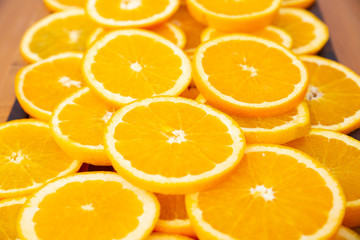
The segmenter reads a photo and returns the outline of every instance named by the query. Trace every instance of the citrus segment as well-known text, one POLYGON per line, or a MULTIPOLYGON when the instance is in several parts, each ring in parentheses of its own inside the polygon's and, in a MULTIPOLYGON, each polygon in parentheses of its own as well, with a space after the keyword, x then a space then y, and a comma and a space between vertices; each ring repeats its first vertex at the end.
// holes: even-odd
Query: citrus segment
POLYGON ((93 44, 85 56, 83 67, 84 76, 90 88, 105 100, 117 106, 121 106, 135 100, 158 95, 178 95, 182 93, 189 84, 191 79, 191 67, 190 62, 186 55, 176 45, 154 33, 142 30, 120 30, 109 33, 100 40, 93 44))
POLYGON ((311 6, 313 3, 314 5, 315 0, 283 0, 282 2, 282 6, 287 7, 305 8, 307 8, 311 6))
POLYGON ((198 48, 193 61, 194 78, 196 85, 200 92, 207 100, 212 105, 226 112, 237 115, 251 117, 276 116, 287 112, 296 107, 303 99, 306 93, 308 82, 307 73, 305 67, 299 59, 287 49, 273 42, 254 36, 235 34, 214 39, 204 43, 198 48))
POLYGON ((169 40, 175 44, 180 48, 184 48, 186 43, 186 37, 184 32, 176 25, 172 23, 166 23, 159 26, 148 29, 160 35, 169 40))
POLYGON ((78 174, 59 179, 48 184, 36 193, 25 203, 25 207, 20 214, 19 225, 20 233, 23 240, 53 240, 55 235, 58 239, 77 240, 97 240, 101 239, 106 240, 120 239, 125 240, 141 240, 151 233, 158 217, 159 211, 158 203, 154 195, 144 191, 130 184, 117 174, 111 173, 93 172, 95 173, 88 173, 78 174))
POLYGON ((158 233, 154 233, 150 235, 146 240, 193 240, 192 238, 184 237, 186 236, 172 234, 158 233))
POLYGON ((165 194, 182 194, 199 191, 208 187, 227 175, 241 159, 245 145, 245 141, 240 129, 232 119, 224 114, 211 108, 188 99, 172 97, 156 97, 134 102, 124 107, 117 112, 110 121, 105 134, 105 148, 115 169, 130 181, 147 190, 165 194))
POLYGON ((74 160, 64 153, 56 144, 51 135, 49 127, 46 123, 35 120, 18 120, 0 124, 0 198, 6 198, 10 197, 23 196, 32 192, 43 185, 46 182, 54 178, 66 175, 77 171, 81 166, 80 162, 74 160))
POLYGON ((25 198, 8 199, 0 201, 0 239, 7 240, 18 240, 20 239, 18 234, 17 227, 17 220, 20 210, 27 199, 24 197, 25 198))
POLYGON ((354 231, 348 228, 342 226, 336 236, 334 240, 360 240, 360 235, 358 234, 354 231))
POLYGON ((35 62, 60 53, 69 52, 84 52, 86 49, 86 42, 91 33, 97 28, 97 25, 88 18, 83 10, 79 9, 80 10, 69 10, 52 14, 42 19, 27 30, 22 39, 20 49, 23 56, 28 62, 35 62))
POLYGON ((83 84, 83 79, 81 70, 82 58, 82 54, 70 53, 64 53, 62 54, 56 55, 27 66, 18 72, 15 84, 15 90, 17 98, 21 106, 29 115, 42 120, 49 120, 53 111, 58 104, 65 98, 81 88, 83 84))
POLYGON ((309 135, 286 144, 289 146, 298 149, 312 156, 326 167, 340 183, 344 191, 347 201, 347 206, 345 216, 343 223, 346 226, 351 227, 360 226, 360 220, 358 217, 360 213, 360 174, 358 170, 360 167, 360 142, 348 136, 343 134, 325 130, 312 130, 309 135))
POLYGON ((308 104, 310 112, 312 127, 316 128, 333 130, 348 133, 360 127, 360 76, 358 75, 348 68, 334 61, 315 56, 302 56, 301 59, 305 65, 309 74, 309 88, 305 100, 308 104))
POLYGON ((314 54, 321 50, 329 39, 329 34, 328 27, 319 19, 315 15, 308 11, 303 9, 291 8, 281 8, 277 16, 272 24, 286 31, 291 36, 293 40, 293 44, 292 51, 297 54, 314 54))
POLYGON ((234 0, 214 0, 210 1, 206 0, 188 0, 187 5, 191 14, 200 22, 211 27, 218 29, 225 32, 233 32, 238 31, 247 32, 257 30, 265 27, 269 25, 275 16, 281 4, 281 0, 240 0, 242 1, 234 0))
POLYGON ((84 8, 85 6, 86 0, 44 0, 44 2, 46 6, 50 11, 54 11, 54 12, 67 10, 77 8, 84 8))
POLYGON ((340 225, 344 212, 344 197, 339 185, 331 175, 318 163, 308 156, 296 150, 275 145, 250 145, 246 150, 244 158, 228 179, 209 190, 186 196, 186 204, 189 216, 195 230, 200 239, 226 239, 230 240, 247 239, 259 240, 274 239, 328 239, 335 235, 340 225))
POLYGON ((73 157, 84 162, 95 165, 111 165, 110 161, 105 153, 103 145, 103 136, 106 123, 109 121, 115 111, 114 108, 106 104, 87 88, 85 88, 78 91, 63 101, 55 110, 51 120, 51 129, 55 140, 63 150, 73 157))

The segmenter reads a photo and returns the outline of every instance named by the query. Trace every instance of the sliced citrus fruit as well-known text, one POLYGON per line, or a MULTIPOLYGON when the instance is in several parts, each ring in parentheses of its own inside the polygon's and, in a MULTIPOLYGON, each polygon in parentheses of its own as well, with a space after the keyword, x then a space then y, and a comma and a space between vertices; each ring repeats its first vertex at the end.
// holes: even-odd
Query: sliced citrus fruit
POLYGON ((303 9, 291 8, 281 8, 277 16, 272 24, 284 30, 289 33, 293 40, 293 44, 292 51, 297 54, 314 54, 321 50, 329 39, 329 34, 328 27, 319 19, 315 15, 308 11, 303 9))
POLYGON ((206 26, 198 22, 194 19, 193 18, 188 11, 186 6, 185 5, 181 5, 177 12, 173 16, 170 21, 171 22, 178 26, 184 32, 186 36, 186 43, 184 49, 184 50, 188 55, 192 56, 195 50, 201 42, 201 38, 200 37, 202 32, 205 28, 206 26))
POLYGON ((50 11, 54 11, 54 12, 67 10, 77 8, 84 8, 85 6, 86 0, 44 0, 44 2, 46 6, 50 11))
POLYGON ((333 130, 345 133, 349 133, 354 130, 360 127, 360 76, 358 75, 348 68, 334 61, 315 56, 302 56, 301 59, 305 65, 309 74, 309 88, 305 99, 308 104, 310 112, 312 127, 316 128, 333 130))
POLYGON ((319 163, 300 151, 276 145, 256 144, 247 147, 244 157, 228 179, 207 191, 186 196, 186 206, 192 225, 200 239, 226 239, 231 240, 246 239, 259 240, 288 239, 328 239, 335 235, 341 223, 345 207, 345 200, 340 186, 327 170, 319 163))
POLYGON ((282 2, 282 6, 287 7, 306 8, 307 8, 311 6, 315 1, 316 0, 283 0, 282 2))
POLYGON ((206 0, 188 0, 187 5, 191 14, 201 23, 225 32, 237 32, 235 31, 249 32, 263 28, 270 24, 274 18, 281 4, 281 0, 240 0, 242 1, 234 0, 214 0, 210 1, 206 0))
POLYGON ((85 14, 84 10, 79 9, 77 10, 69 10, 52 14, 42 19, 27 30, 21 41, 20 49, 23 56, 28 62, 35 62, 53 55, 66 52, 84 52, 86 49, 86 42, 89 37, 98 26, 90 20, 85 14))
POLYGON ((0 239, 5 240, 19 240, 20 236, 18 235, 17 226, 17 219, 19 215, 19 213, 22 207, 26 200, 25 196, 22 198, 8 199, 0 201, 0 239))
POLYGON ((23 196, 32 192, 49 180, 78 171, 81 165, 80 161, 75 161, 63 152, 57 145, 53 139, 48 125, 43 122, 35 120, 17 120, 0 124, 0 190, 0 198, 6 198, 10 197, 23 196))
POLYGON ((334 240, 360 240, 360 235, 358 234, 354 231, 348 228, 342 226, 339 230, 339 231, 336 236, 334 240))
POLYGON ((156 196, 159 201, 161 209, 160 212, 160 216, 158 221, 155 227, 155 231, 166 233, 180 234, 192 237, 196 237, 191 225, 186 211, 185 202, 185 195, 170 195, 156 194, 156 196))
POLYGON ((153 233, 145 240, 193 240, 192 238, 184 237, 186 236, 172 234, 160 233, 153 233))
POLYGON ((245 140, 239 127, 231 118, 222 113, 204 105, 188 99, 177 97, 154 97, 132 103, 120 109, 110 121, 105 134, 105 148, 115 169, 130 181, 147 190, 164 194, 182 194, 199 191, 206 188, 227 176, 241 159, 245 146, 245 140))
POLYGON ((55 140, 64 151, 76 159, 94 165, 111 165, 110 161, 105 153, 103 143, 103 136, 106 123, 108 122, 115 111, 115 109, 105 103, 87 88, 84 88, 75 93, 63 101, 55 110, 51 120, 51 129, 55 140))
POLYGON ((103 0, 88 0, 86 6, 87 12, 92 19, 99 24, 108 27, 147 27, 160 24, 170 18, 177 10, 180 4, 179 0, 117 0, 113 1, 103 0))
POLYGON ((85 56, 83 67, 84 76, 90 88, 105 100, 117 106, 121 106, 135 100, 158 95, 178 95, 182 93, 189 84, 191 79, 191 66, 190 61, 183 51, 170 41, 154 33, 143 30, 119 30, 108 34, 92 45, 85 56))
POLYGON ((42 120, 49 120, 54 109, 62 100, 81 88, 83 84, 83 79, 81 69, 83 55, 75 53, 61 53, 27 66, 20 70, 16 76, 15 89, 16 95, 22 108, 31 116, 42 120))
POLYGON ((183 92, 182 93, 180 96, 186 98, 192 99, 194 100, 199 96, 199 92, 197 88, 196 87, 192 87, 190 86, 183 92))
POLYGON ((159 212, 159 205, 154 195, 138 188, 125 181, 122 177, 115 173, 96 172, 92 173, 85 173, 73 175, 53 181, 48 184, 32 196, 25 204, 24 208, 20 214, 19 223, 19 229, 23 240, 53 240, 55 235, 58 239, 79 240, 111 240, 115 239, 130 240, 138 240, 145 239, 151 232, 158 218, 159 212))
POLYGON ((204 43, 198 48, 194 56, 193 66, 195 83, 200 92, 207 100, 211 105, 215 106, 219 109, 232 114, 250 117, 276 116, 287 112, 299 105, 305 96, 308 84, 308 78, 305 66, 295 55, 285 48, 273 42, 258 37, 247 35, 234 34, 214 39, 204 43))
MULTIPOLYGON (((291 48, 293 43, 293 41, 291 37, 288 33, 281 29, 277 27, 272 26, 268 26, 263 29, 252 32, 249 33, 249 34, 267 39, 275 42, 287 48, 291 48)), ((230 33, 223 32, 218 30, 214 28, 210 28, 205 29, 202 34, 201 36, 202 42, 205 42, 209 40, 229 34, 230 33)))
POLYGON ((347 201, 347 206, 345 216, 343 223, 346 226, 351 227, 360 226, 360 221, 359 217, 360 211, 360 173, 358 170, 360 167, 360 142, 346 135, 339 133, 326 130, 312 130, 309 135, 286 144, 289 146, 298 149, 308 154, 316 159, 327 168, 340 183, 344 191, 347 201))
POLYGON ((107 33, 109 33, 104 29, 102 28, 98 28, 92 32, 88 38, 88 39, 86 44, 89 49, 93 43, 98 40, 102 37, 107 33))

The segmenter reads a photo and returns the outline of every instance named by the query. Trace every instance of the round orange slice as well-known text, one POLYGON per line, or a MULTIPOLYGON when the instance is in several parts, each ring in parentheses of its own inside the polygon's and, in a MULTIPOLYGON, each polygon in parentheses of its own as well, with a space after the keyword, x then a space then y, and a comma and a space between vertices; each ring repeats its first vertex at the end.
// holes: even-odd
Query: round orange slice
POLYGON ((110 161, 105 152, 103 144, 103 136, 106 123, 109 121, 115 111, 115 109, 105 103, 87 88, 85 88, 78 91, 63 101, 59 105, 55 110, 51 120, 51 129, 55 140, 62 149, 69 155, 81 161, 94 165, 111 165, 110 161))
POLYGON ((22 198, 8 199, 0 201, 0 239, 7 240, 19 240, 20 236, 18 235, 17 226, 17 219, 20 211, 23 206, 24 202, 25 204, 26 198, 24 197, 22 198))
POLYGON ((348 228, 342 226, 336 236, 334 240, 360 240, 360 235, 354 231, 348 228))
POLYGON ((309 135, 286 144, 289 146, 298 149, 313 157, 326 167, 340 183, 344 191, 347 201, 345 216, 343 223, 345 226, 352 227, 360 226, 360 221, 359 217, 360 213, 360 174, 358 170, 360 167, 360 142, 346 135, 326 130, 312 130, 309 135))
POLYGON ((199 239, 222 239, 233 240, 248 239, 259 240, 288 239, 329 239, 336 234, 343 217, 345 206, 345 200, 340 186, 327 170, 322 167, 319 163, 300 151, 276 145, 259 145, 248 145, 244 157, 239 165, 227 179, 213 188, 203 192, 186 196, 186 207, 192 224, 199 239))
POLYGON ((158 233, 153 233, 145 240, 193 240, 192 238, 184 237, 186 236, 172 234, 158 233))
POLYGON ((180 4, 179 0, 117 0, 113 1, 103 0, 88 0, 86 7, 87 12, 94 21, 106 27, 111 27, 115 28, 122 27, 148 27, 160 24, 170 18, 177 10, 180 4))
POLYGON ((314 5, 315 0, 283 0, 282 2, 282 6, 287 7, 303 8, 307 8, 311 6, 313 3, 314 5))
POLYGON ((116 106, 121 106, 135 100, 160 95, 171 95, 173 96, 181 94, 189 84, 191 79, 191 66, 190 61, 183 51, 170 41, 154 33, 142 30, 119 30, 108 34, 92 45, 85 56, 84 60, 83 69, 85 79, 91 89, 104 99, 116 106))
POLYGON ((238 31, 243 32, 248 32, 260 29, 265 27, 271 23, 281 5, 281 0, 243 0, 239 1, 235 0, 214 0, 210 1, 206 0, 188 0, 187 5, 191 14, 201 23, 225 32, 234 32, 238 31))
POLYGON ((62 100, 78 90, 83 86, 83 79, 81 69, 83 55, 75 53, 61 53, 27 66, 19 71, 16 77, 15 88, 16 95, 19 102, 23 109, 31 116, 43 120, 49 120, 54 109, 62 100))
POLYGON ((293 8, 281 8, 277 16, 272 24, 286 31, 291 36, 293 40, 293 44, 292 51, 297 54, 315 54, 323 48, 329 38, 329 31, 327 26, 319 19, 315 15, 308 11, 303 9, 293 8))
POLYGON ((60 53, 69 52, 84 52, 86 49, 86 43, 88 38, 98 26, 90 20, 86 15, 84 10, 77 9, 75 10, 69 10, 52 14, 42 19, 27 30, 21 41, 20 49, 23 56, 28 62, 35 62, 60 53))
POLYGON ((122 177, 114 173, 95 172, 78 174, 59 179, 51 182, 34 194, 25 204, 24 208, 20 214, 19 223, 19 228, 22 239, 27 240, 53 240, 55 235, 58 239, 76 240, 112 240, 116 239, 127 240, 138 240, 145 239, 151 232, 157 220, 159 213, 159 205, 154 195, 138 188, 125 181, 122 177))
POLYGON ((84 8, 85 6, 86 0, 44 0, 44 2, 46 6, 50 11, 54 11, 54 12, 67 10, 71 9, 84 8))
POLYGON ((295 55, 285 48, 274 42, 263 39, 258 37, 246 35, 235 34, 214 39, 204 43, 198 48, 195 54, 193 62, 194 77, 195 83, 200 92, 207 100, 212 105, 219 109, 231 114, 249 117, 257 117, 276 116, 287 112, 299 105, 305 96, 308 85, 308 78, 305 66, 295 55))
POLYGON ((308 104, 310 112, 312 128, 316 128, 332 130, 341 132, 346 134, 360 127, 360 76, 348 68, 339 63, 323 58, 315 56, 302 56, 301 59, 305 65, 309 74, 309 88, 305 100, 308 104))
POLYGON ((48 125, 43 122, 35 120, 17 120, 0 124, 0 180, 0 199, 27 195, 44 185, 44 183, 52 179, 78 171, 81 165, 79 161, 74 160, 67 155, 59 148, 53 139, 48 125))
POLYGON ((116 171, 133 183, 144 189, 164 194, 182 194, 196 192, 207 188, 227 176, 241 159, 245 146, 245 140, 239 127, 231 118, 224 114, 211 108, 188 99, 177 97, 155 97, 134 102, 120 109, 109 122, 105 135, 105 148, 116 171))
POLYGON ((164 233, 179 234, 188 236, 192 237, 196 237, 196 236, 192 227, 186 211, 185 202, 185 195, 170 195, 156 194, 156 196, 159 201, 161 209, 160 212, 160 216, 158 221, 155 227, 155 231, 164 233))
MULTIPOLYGON (((287 48, 291 48, 293 43, 293 41, 291 37, 288 33, 281 29, 277 27, 272 26, 268 26, 263 29, 248 33, 255 36, 264 38, 275 42, 287 48)), ((229 34, 209 27, 210 28, 205 29, 202 34, 201 36, 202 42, 205 42, 209 40, 229 34)))

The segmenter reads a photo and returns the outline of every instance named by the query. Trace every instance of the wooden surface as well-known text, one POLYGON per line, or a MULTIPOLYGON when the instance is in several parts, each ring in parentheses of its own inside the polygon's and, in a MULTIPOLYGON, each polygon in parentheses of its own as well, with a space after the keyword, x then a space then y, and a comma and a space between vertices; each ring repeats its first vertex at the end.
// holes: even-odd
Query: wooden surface
MULTIPOLYGON (((19 45, 21 37, 28 27, 41 18, 47 15, 48 13, 41 0, 0 0, 0 30, 1 34, 0 41, 0 122, 5 122, 15 101, 14 84, 15 75, 20 68, 26 64, 22 59, 19 53, 19 45)), ((360 74, 360 0, 317 0, 326 23, 329 27, 334 49, 339 61, 360 74)))

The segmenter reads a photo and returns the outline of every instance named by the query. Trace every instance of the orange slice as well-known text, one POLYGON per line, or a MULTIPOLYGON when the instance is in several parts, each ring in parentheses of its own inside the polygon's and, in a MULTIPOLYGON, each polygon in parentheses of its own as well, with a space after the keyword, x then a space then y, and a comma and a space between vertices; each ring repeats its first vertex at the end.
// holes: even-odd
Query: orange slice
POLYGON ((193 18, 188 11, 186 6, 185 5, 181 5, 177 12, 173 16, 170 21, 171 22, 179 27, 185 33, 186 37, 186 46, 185 44, 184 50, 188 55, 192 56, 195 50, 201 42, 201 38, 200 37, 202 32, 205 28, 206 26, 198 22, 194 19, 193 18))
MULTIPOLYGON (((266 28, 252 32, 250 32, 250 34, 255 36, 264 38, 275 42, 287 48, 291 48, 293 43, 293 41, 291 37, 288 33, 281 29, 273 26, 267 26, 266 28)), ((222 32, 213 28, 208 27, 210 28, 205 29, 202 34, 201 36, 202 42, 205 42, 214 38, 223 36, 228 34, 229 33, 222 32)))
POLYGON ((18 72, 15 84, 15 92, 21 106, 29 115, 42 120, 49 120, 54 109, 62 100, 82 87, 83 83, 83 79, 81 69, 82 59, 83 55, 74 53, 63 53, 48 58, 27 66, 18 72))
POLYGON ((187 5, 191 14, 201 23, 225 32, 234 32, 238 31, 243 32, 249 32, 263 28, 270 24, 274 18, 281 4, 281 0, 243 0, 239 1, 235 0, 214 0, 210 1, 206 0, 188 0, 187 5))
POLYGON ((150 235, 146 240, 192 240, 194 239, 190 238, 184 236, 172 234, 158 233, 154 233, 150 235))
POLYGON ((347 201, 345 217, 343 223, 346 226, 351 227, 360 226, 360 221, 359 217, 360 211, 360 174, 358 170, 360 167, 360 142, 348 136, 343 134, 325 130, 312 130, 309 135, 289 143, 287 145, 298 149, 308 154, 316 159, 326 167, 340 183, 344 191, 347 201))
POLYGON ((87 2, 86 9, 90 17, 96 22, 106 27, 146 27, 157 25, 168 20, 176 11, 181 3, 177 0, 117 0, 113 1, 103 0, 88 0, 87 2))
POLYGON ((166 233, 179 234, 188 236, 192 237, 196 237, 196 236, 191 226, 190 221, 187 214, 185 204, 185 195, 168 195, 156 194, 156 196, 159 201, 161 207, 159 219, 155 227, 155 231, 166 233))
POLYGON ((86 49, 86 42, 89 37, 98 26, 90 20, 85 14, 84 10, 79 9, 77 10, 70 10, 52 14, 42 19, 27 30, 21 41, 20 49, 23 56, 28 62, 35 62, 60 53, 69 52, 84 52, 86 49))
POLYGON ((305 8, 307 8, 311 6, 313 3, 314 5, 315 0, 283 0, 282 2, 282 6, 287 7, 305 8))
POLYGON ((46 6, 50 11, 54 11, 54 12, 67 10, 71 9, 84 8, 85 6, 86 0, 44 0, 44 2, 46 6))
POLYGON ((115 111, 114 108, 106 104, 87 88, 85 88, 78 91, 63 101, 55 110, 51 120, 51 129, 55 140, 58 144, 66 153, 75 158, 84 162, 94 165, 111 165, 110 161, 105 153, 103 143, 103 136, 106 123, 108 122, 115 111))
POLYGON ((151 232, 157 220, 159 212, 159 205, 154 195, 138 188, 128 183, 121 177, 114 173, 96 172, 90 173, 78 174, 59 179, 48 184, 34 195, 25 203, 25 207, 20 214, 19 223, 19 228, 22 239, 27 240, 53 240, 55 235, 58 239, 79 240, 110 240, 117 239, 136 240, 145 239, 151 232))
POLYGON ((191 68, 190 61, 184 53, 176 45, 154 33, 142 30, 119 30, 108 34, 92 45, 85 56, 83 67, 84 76, 90 88, 105 100, 117 106, 121 106, 135 100, 160 95, 178 95, 182 93, 189 84, 191 79, 191 68))
POLYGON ((245 145, 245 140, 239 127, 231 118, 220 112, 191 100, 173 97, 156 97, 134 102, 120 109, 110 121, 105 134, 105 148, 116 171, 135 184, 147 190, 164 194, 182 194, 195 192, 205 189, 224 178, 236 165, 241 159, 245 145))
POLYGON ((289 33, 293 40, 293 44, 292 51, 297 54, 314 54, 321 50, 329 39, 329 34, 328 27, 319 19, 315 15, 308 11, 303 9, 289 8, 282 8, 272 24, 284 30, 289 33))
POLYGON ((51 135, 49 127, 46 123, 35 120, 18 120, 0 124, 0 190, 0 198, 6 198, 26 195, 41 187, 46 181, 78 171, 81 165, 81 163, 72 159, 63 152, 56 144, 51 135))
POLYGON ((308 104, 310 112, 312 127, 315 128, 326 129, 338 131, 344 133, 348 133, 360 127, 360 76, 358 75, 348 68, 334 61, 319 57, 313 56, 303 56, 301 59, 305 65, 309 74, 309 88, 305 99, 308 104))
POLYGON ((222 37, 203 43, 196 51, 193 62, 194 78, 196 85, 200 92, 207 100, 212 105, 228 113, 242 116, 255 117, 276 116, 287 112, 299 105, 305 96, 308 84, 308 79, 306 70, 303 64, 295 55, 285 48, 273 42, 254 36, 235 34, 222 37))
POLYGON ((19 240, 20 236, 18 235, 17 226, 17 220, 20 210, 27 199, 24 197, 25 198, 8 199, 0 201, 0 239, 7 240, 19 240))
POLYGON ((226 239, 231 240, 246 239, 259 240, 288 239, 328 239, 337 233, 344 213, 345 201, 341 188, 334 178, 316 161, 299 151, 281 146, 275 145, 250 145, 247 149, 243 159, 228 179, 209 190, 186 196, 186 202, 187 210, 195 231, 200 239, 226 239))
POLYGON ((342 226, 336 236, 334 240, 360 240, 360 235, 358 234, 354 231, 348 228, 342 226))
POLYGON ((99 28, 95 30, 90 35, 88 39, 86 44, 89 49, 93 43, 98 40, 106 34, 108 33, 105 29, 101 28, 99 28))

